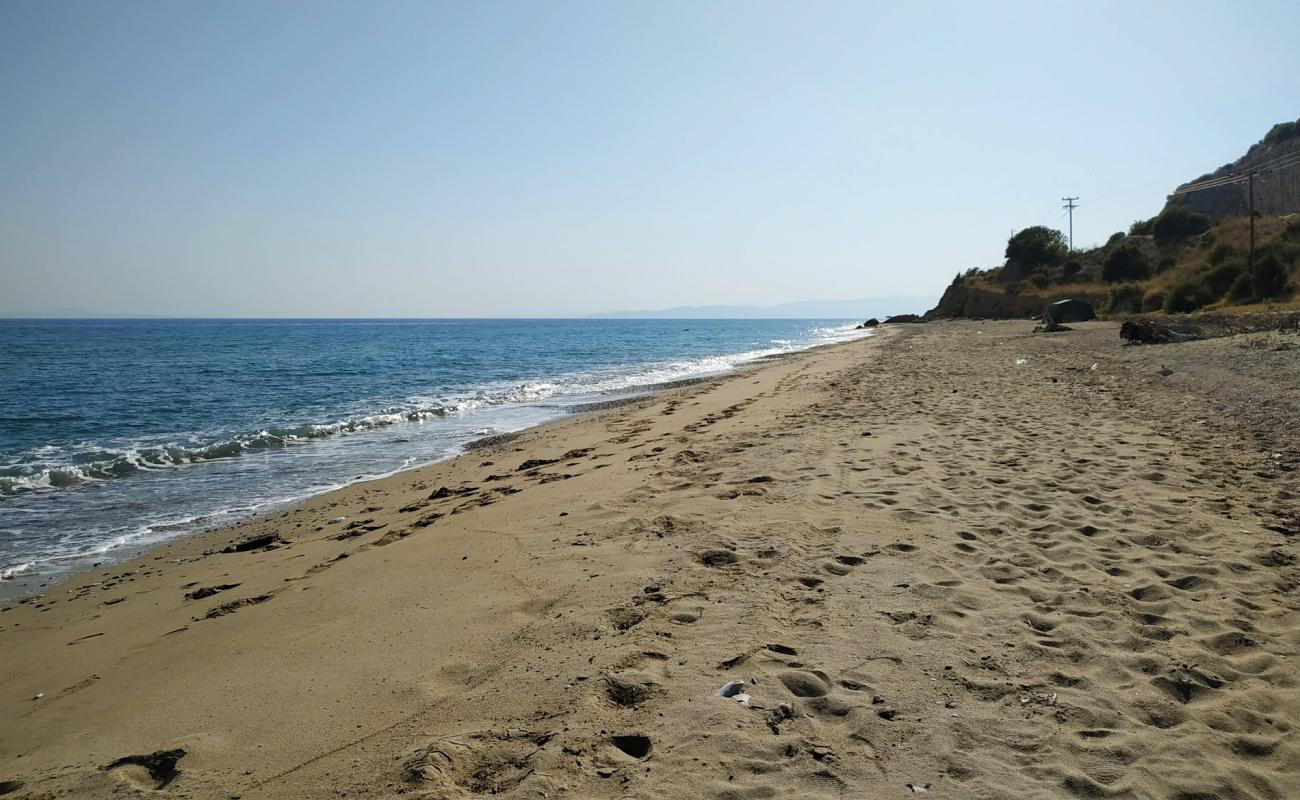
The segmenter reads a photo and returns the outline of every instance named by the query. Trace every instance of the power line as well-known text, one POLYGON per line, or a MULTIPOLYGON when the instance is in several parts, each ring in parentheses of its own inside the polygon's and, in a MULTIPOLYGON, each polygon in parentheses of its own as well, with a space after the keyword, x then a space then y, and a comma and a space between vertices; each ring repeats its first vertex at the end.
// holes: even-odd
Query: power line
POLYGON ((1214 178, 1208 178, 1204 180, 1178 187, 1170 196, 1175 196, 1191 192, 1247 181, 1249 173, 1269 172, 1292 167, 1300 163, 1300 151, 1279 156, 1251 167, 1244 172, 1236 172, 1214 178))
POLYGON ((1069 215, 1069 244, 1068 248, 1071 253, 1073 250, 1072 240, 1073 236, 1073 211, 1077 206, 1075 202, 1080 198, 1076 197, 1067 197, 1061 198, 1065 205, 1063 206, 1067 211, 1069 215))

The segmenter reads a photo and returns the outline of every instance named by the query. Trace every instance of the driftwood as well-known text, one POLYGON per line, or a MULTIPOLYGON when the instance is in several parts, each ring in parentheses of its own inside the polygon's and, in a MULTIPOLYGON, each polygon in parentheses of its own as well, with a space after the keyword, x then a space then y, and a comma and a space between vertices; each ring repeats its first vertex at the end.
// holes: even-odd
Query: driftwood
POLYGON ((1202 314, 1167 317, 1144 316, 1127 318, 1121 325, 1120 337, 1127 342, 1137 344, 1172 343, 1229 336, 1237 334, 1279 331, 1296 333, 1300 331, 1300 312, 1266 312, 1253 314, 1202 314))

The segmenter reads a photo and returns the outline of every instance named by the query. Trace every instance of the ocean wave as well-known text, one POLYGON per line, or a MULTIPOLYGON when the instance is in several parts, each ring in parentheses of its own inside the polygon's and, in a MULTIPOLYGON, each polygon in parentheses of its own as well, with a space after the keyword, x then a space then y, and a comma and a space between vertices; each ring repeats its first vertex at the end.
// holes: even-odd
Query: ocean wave
POLYGON ((167 469, 219 459, 231 458, 249 452, 287 447, 333 436, 382 428, 406 422, 419 422, 446 415, 452 411, 442 406, 427 406, 388 411, 330 422, 268 428, 199 445, 176 443, 146 444, 117 448, 78 447, 60 463, 49 463, 48 457, 58 452, 59 448, 42 447, 21 462, 0 465, 0 496, 43 490, 64 488, 84 483, 126 477, 137 473, 167 469))
POLYGON ((493 406, 535 403, 558 397, 571 397, 576 402, 597 395, 628 393, 683 379, 725 372, 745 364, 815 346, 865 335, 850 325, 813 328, 807 340, 797 342, 787 339, 769 340, 769 346, 736 353, 646 363, 614 365, 519 383, 486 386, 478 391, 451 398, 411 397, 402 406, 332 421, 265 428, 204 443, 173 441, 139 443, 118 447, 100 447, 86 443, 70 447, 42 446, 0 466, 0 497, 65 488, 240 456, 246 453, 291 447, 330 437, 359 433, 406 423, 418 423, 493 406))

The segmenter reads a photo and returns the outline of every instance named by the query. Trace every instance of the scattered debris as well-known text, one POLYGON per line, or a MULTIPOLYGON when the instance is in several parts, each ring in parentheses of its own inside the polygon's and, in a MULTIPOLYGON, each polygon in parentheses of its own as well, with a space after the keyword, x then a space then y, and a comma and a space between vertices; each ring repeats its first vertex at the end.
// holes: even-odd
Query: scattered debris
POLYGON ((278 534, 271 533, 256 536, 233 543, 221 550, 222 553, 241 553, 270 547, 281 543, 282 541, 278 534))
POLYGON ((229 584, 221 584, 197 588, 185 594, 185 599, 190 600, 202 599, 216 594, 220 592, 235 588, 241 585, 240 583, 233 583, 229 584))
POLYGON ((1173 343, 1229 336, 1245 333, 1274 332, 1295 332, 1300 330, 1300 311, 1266 312, 1247 314, 1197 314, 1172 318, 1138 317, 1129 318, 1122 323, 1119 337, 1131 344, 1173 343))
POLYGON ((744 705, 748 706, 752 696, 745 692, 746 684, 742 681, 730 681, 715 691, 715 695, 728 698, 732 698, 744 705))
POLYGON ((1061 324, 1055 320, 1045 316, 1042 323, 1034 327, 1032 332, 1037 333, 1045 333, 1066 332, 1074 330, 1066 325, 1061 324))
POLYGON ((743 652, 737 655, 719 662, 717 669, 722 670, 728 670, 734 668, 748 659, 749 653, 743 652))
POLYGON ((232 601, 211 609, 204 615, 203 619, 214 619, 232 613, 247 606, 263 603, 271 598, 271 594, 265 594, 232 601))

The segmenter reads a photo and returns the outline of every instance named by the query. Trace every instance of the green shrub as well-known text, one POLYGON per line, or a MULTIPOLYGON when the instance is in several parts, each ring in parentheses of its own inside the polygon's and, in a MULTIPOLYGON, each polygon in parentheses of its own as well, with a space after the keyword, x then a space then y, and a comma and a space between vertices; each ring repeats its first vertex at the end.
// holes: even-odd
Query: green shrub
POLYGON ((1152 221, 1152 233, 1158 240, 1175 241, 1204 233, 1210 229, 1211 221, 1208 215, 1192 211, 1181 205, 1170 205, 1152 221))
POLYGON ((1123 240, 1126 236, 1125 232, 1121 231, 1117 231, 1109 237, 1106 243, 1106 247, 1114 246, 1123 240))
POLYGON ((1161 274, 1173 268, 1176 264, 1176 259, 1173 255, 1165 254, 1159 260, 1157 264, 1156 273, 1161 274))
POLYGON ((1292 138, 1300 137, 1300 120, 1296 120, 1298 121, 1281 123, 1274 125, 1265 136, 1263 141, 1267 144, 1277 144, 1292 138))
POLYGON ((1244 264, 1234 261, 1215 267, 1204 274, 1204 283, 1209 293, 1215 297, 1221 297, 1225 295, 1235 282, 1244 273, 1244 264))
POLYGON ((1255 295, 1262 299, 1269 299, 1279 297, 1285 293, 1288 279, 1288 271, 1286 266, 1276 254, 1269 253, 1256 261, 1252 278, 1255 295))
POLYGON ((1040 272, 1036 272, 1028 278, 1028 282, 1041 289, 1048 287, 1051 282, 1050 278, 1047 274, 1040 272))
POLYGON ((1108 311, 1113 314, 1126 313, 1139 313, 1142 309, 1144 293, 1142 287, 1136 284, 1124 284, 1111 289, 1107 303, 1108 311))
POLYGON ((1159 310, 1164 307, 1165 299, 1165 293, 1158 291, 1153 291, 1143 296, 1141 308, 1143 312, 1151 312, 1159 310))
POLYGON ((1254 298, 1254 285, 1250 274, 1243 271, 1237 278, 1229 289, 1227 297, 1229 301, 1235 304, 1247 303, 1254 298))
POLYGON ((1154 219, 1136 221, 1130 225, 1129 236, 1147 236, 1152 235, 1152 231, 1154 220, 1154 219))
POLYGON ((1132 244, 1127 244, 1111 251, 1107 256, 1103 266, 1102 277, 1107 282, 1113 282, 1142 280, 1150 276, 1151 271, 1148 261, 1140 248, 1132 244))
POLYGON ((1076 259, 1070 259, 1063 265, 1063 273, 1065 277, 1072 278, 1078 275, 1083 270, 1083 264, 1076 259))
POLYGON ((1165 297, 1164 304, 1164 310, 1169 313, 1188 313, 1196 310, 1214 301, 1214 297, 1210 296, 1202 284, 1195 281, 1188 281, 1174 285, 1165 297))
POLYGON ((1225 243, 1215 247, 1208 257, 1208 263, 1214 266, 1221 264, 1236 253, 1235 248, 1225 243))

